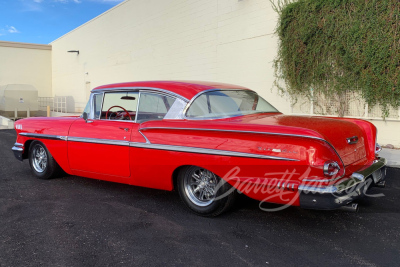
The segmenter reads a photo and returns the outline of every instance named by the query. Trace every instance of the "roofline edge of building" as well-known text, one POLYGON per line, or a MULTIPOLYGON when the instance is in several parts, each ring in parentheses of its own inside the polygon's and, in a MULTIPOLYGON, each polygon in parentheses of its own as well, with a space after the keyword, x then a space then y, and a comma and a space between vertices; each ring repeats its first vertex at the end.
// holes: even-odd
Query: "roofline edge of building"
POLYGON ((48 50, 52 50, 52 45, 42 44, 25 43, 21 42, 2 41, 0 41, 0 47, 4 47, 19 48, 31 49, 48 50))

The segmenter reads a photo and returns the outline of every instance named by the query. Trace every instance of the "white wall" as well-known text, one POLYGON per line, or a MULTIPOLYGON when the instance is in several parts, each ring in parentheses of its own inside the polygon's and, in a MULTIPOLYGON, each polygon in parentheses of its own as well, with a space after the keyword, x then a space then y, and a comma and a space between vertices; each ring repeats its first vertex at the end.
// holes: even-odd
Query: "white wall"
MULTIPOLYGON (((148 80, 205 80, 232 83, 248 87, 255 90, 286 115, 291 112, 289 100, 279 97, 275 89, 271 90, 274 79, 272 62, 277 52, 277 37, 273 34, 277 21, 277 15, 272 9, 269 0, 128 0, 53 42, 52 67, 53 95, 69 96, 74 99, 76 112, 82 111, 87 101, 90 89, 103 84, 131 81, 148 80), (80 54, 66 52, 70 50, 79 50, 80 54)), ((399 121, 386 122, 374 120, 379 130, 379 143, 384 144, 390 143, 400 147, 399 121)))
POLYGON ((145 80, 202 80, 226 82, 246 86, 256 90, 283 112, 289 112, 289 103, 271 92, 273 78, 272 61, 276 53, 277 39, 272 35, 276 22, 276 15, 271 8, 269 1, 260 0, 129 0, 53 42, 53 93, 57 95, 70 95, 74 97, 76 108, 82 110, 87 100, 89 90, 99 85, 118 82, 145 80), (80 54, 66 52, 69 50, 79 50, 80 54))
POLYGON ((52 77, 51 60, 51 46, 9 42, 0 41, 0 57, 1 61, 0 66, 0 86, 11 84, 26 84, 34 86, 38 91, 39 97, 48 97, 52 96, 52 77))

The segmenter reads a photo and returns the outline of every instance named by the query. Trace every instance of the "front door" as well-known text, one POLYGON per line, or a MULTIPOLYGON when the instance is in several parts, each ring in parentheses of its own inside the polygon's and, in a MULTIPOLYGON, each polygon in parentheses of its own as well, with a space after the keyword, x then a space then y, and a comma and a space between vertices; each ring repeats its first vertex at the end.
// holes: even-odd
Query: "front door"
POLYGON ((89 117, 86 122, 83 118, 75 121, 71 126, 68 138, 68 155, 70 167, 73 171, 92 173, 127 178, 131 176, 129 162, 129 143, 132 129, 137 129, 135 119, 138 96, 137 92, 117 92, 113 93, 94 93, 91 99, 92 104, 90 106, 89 117))

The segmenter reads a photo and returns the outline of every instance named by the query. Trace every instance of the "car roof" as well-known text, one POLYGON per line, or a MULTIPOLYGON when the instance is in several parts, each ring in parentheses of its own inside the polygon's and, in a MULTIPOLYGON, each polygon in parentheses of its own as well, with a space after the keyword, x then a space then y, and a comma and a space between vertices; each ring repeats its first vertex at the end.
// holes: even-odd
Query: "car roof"
POLYGON ((110 84, 97 87, 93 89, 94 91, 99 90, 116 90, 122 88, 141 87, 144 89, 157 89, 155 88, 166 90, 172 92, 190 100, 196 95, 201 92, 212 89, 219 89, 223 90, 234 89, 238 89, 249 90, 249 89, 241 86, 223 83, 214 82, 196 81, 139 81, 137 82, 131 82, 110 84))

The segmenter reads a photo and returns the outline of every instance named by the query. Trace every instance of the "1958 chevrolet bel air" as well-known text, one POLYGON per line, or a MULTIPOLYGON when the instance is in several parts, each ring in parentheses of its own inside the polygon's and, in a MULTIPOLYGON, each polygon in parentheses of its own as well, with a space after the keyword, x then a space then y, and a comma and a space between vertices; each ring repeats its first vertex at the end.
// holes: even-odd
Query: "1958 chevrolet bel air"
POLYGON ((197 214, 205 216, 216 216, 231 207, 238 192, 257 200, 312 209, 334 209, 342 207, 355 207, 354 201, 360 197, 364 197, 369 186, 384 186, 386 159, 377 157, 381 147, 376 143, 377 131, 373 124, 360 119, 284 115, 253 91, 240 86, 207 82, 155 81, 124 83, 101 86, 93 89, 88 103, 81 117, 31 118, 16 121, 15 126, 18 135, 17 141, 12 149, 18 160, 28 159, 34 175, 44 180, 53 177, 62 170, 69 174, 164 190, 177 190, 184 204, 197 214))

